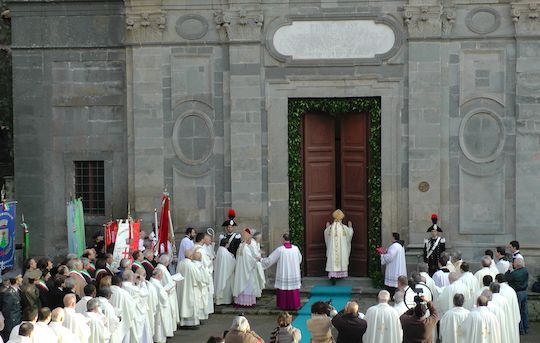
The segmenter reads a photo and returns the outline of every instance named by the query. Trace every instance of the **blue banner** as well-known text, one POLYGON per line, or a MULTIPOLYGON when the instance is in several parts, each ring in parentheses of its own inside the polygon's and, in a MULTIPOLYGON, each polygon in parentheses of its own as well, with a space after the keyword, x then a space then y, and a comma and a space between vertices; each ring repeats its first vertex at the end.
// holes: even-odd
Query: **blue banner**
POLYGON ((14 263, 15 239, 15 229, 16 207, 16 203, 6 203, 0 204, 0 269, 13 268, 14 263))

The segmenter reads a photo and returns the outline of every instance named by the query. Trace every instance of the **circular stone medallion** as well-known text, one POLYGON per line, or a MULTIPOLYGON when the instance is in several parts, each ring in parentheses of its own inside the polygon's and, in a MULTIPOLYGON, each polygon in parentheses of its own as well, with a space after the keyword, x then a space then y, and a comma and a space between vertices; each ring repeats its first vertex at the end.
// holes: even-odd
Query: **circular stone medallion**
POLYGON ((466 21, 466 26, 473 32, 479 34, 487 34, 492 32, 498 29, 500 25, 500 15, 495 9, 491 8, 476 8, 471 11, 467 14, 466 21))
POLYGON ((500 154, 504 145, 504 130, 502 120, 496 114, 483 110, 471 113, 464 117, 460 129, 460 145, 467 158, 476 163, 482 163, 494 161, 500 154))
POLYGON ((211 155, 213 148, 214 139, 212 127, 209 119, 204 115, 197 113, 188 113, 178 118, 173 129, 173 148, 179 159, 187 164, 194 165, 204 163, 211 155))
POLYGON ((194 40, 199 39, 203 37, 207 34, 208 30, 208 22, 203 16, 195 14, 190 14, 179 17, 177 21, 175 26, 177 34, 181 37, 188 40, 194 40))

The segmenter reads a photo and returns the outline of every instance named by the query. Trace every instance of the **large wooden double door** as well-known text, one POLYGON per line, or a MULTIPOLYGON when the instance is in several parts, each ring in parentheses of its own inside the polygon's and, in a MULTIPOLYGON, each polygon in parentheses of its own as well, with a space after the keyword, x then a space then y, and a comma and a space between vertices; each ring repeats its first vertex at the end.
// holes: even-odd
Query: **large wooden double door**
POLYGON ((303 143, 304 191, 303 195, 305 231, 305 261, 306 275, 311 276, 326 275, 326 249, 324 237, 325 222, 332 222, 331 214, 338 207, 345 213, 344 224, 352 220, 354 231, 349 267, 349 276, 367 276, 367 254, 368 250, 367 223, 368 206, 367 191, 367 141, 369 114, 361 113, 330 114, 326 113, 305 113, 303 123, 303 143))

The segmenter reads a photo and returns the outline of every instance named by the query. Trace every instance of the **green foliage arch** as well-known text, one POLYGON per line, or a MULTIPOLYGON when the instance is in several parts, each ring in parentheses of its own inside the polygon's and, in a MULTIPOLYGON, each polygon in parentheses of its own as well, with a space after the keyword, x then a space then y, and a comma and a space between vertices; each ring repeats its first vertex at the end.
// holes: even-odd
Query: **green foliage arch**
POLYGON ((304 225, 302 203, 302 158, 301 154, 302 136, 302 119, 305 112, 347 113, 370 113, 370 122, 368 142, 369 147, 368 184, 368 198, 369 204, 368 223, 369 257, 368 273, 376 285, 382 285, 382 275, 380 271, 380 260, 375 250, 381 243, 381 137, 380 98, 303 98, 301 99, 289 99, 288 106, 288 152, 289 198, 289 230, 292 242, 300 247, 304 247, 304 225))

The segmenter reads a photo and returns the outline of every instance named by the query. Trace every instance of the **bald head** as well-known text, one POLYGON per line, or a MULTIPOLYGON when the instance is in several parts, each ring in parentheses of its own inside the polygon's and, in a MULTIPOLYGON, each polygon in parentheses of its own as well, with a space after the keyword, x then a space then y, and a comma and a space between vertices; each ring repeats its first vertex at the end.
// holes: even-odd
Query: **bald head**
POLYGON ((455 281, 459 279, 459 274, 455 272, 450 272, 448 276, 448 278, 450 283, 454 283, 455 281))
POLYGON ((488 289, 484 290, 481 294, 481 296, 485 297, 488 301, 491 301, 492 299, 492 292, 489 290, 488 289))
POLYGON ((482 257, 481 262, 482 267, 489 267, 491 264, 491 257, 490 257, 486 255, 482 257))
POLYGON ((64 321, 64 309, 60 307, 58 307, 51 311, 51 321, 54 322, 63 323, 64 321))
POLYGON ((389 292, 385 290, 381 290, 378 294, 378 299, 379 303, 388 303, 390 299, 390 294, 389 292))
POLYGON ((346 305, 344 309, 344 312, 348 314, 358 314, 359 306, 355 301, 349 301, 346 305))
POLYGON ((396 291, 393 298, 395 303, 398 304, 402 302, 403 302, 404 298, 404 292, 402 291, 396 291))
POLYGON ((478 297, 477 302, 477 307, 483 306, 487 306, 488 303, 488 299, 484 296, 482 295, 478 297))
POLYGON ((63 299, 64 307, 70 308, 74 308, 76 303, 76 298, 75 294, 66 294, 63 299))

